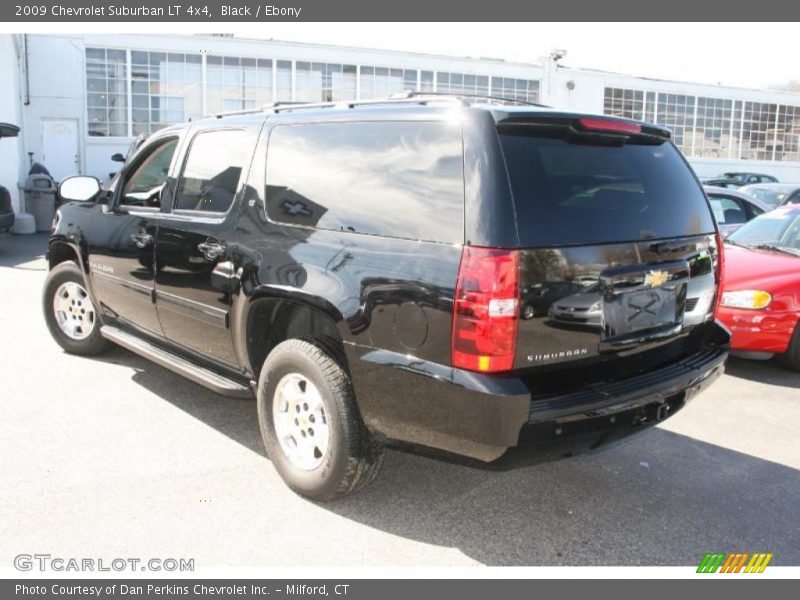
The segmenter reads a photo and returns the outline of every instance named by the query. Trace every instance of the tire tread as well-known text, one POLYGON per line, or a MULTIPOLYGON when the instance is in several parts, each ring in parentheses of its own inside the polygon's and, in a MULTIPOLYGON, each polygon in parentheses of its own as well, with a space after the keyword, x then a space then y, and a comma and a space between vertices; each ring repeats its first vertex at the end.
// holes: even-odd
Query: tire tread
MULTIPOLYGON (((351 381, 343 365, 319 344, 310 339, 291 339, 278 344, 266 359, 262 372, 262 379, 268 370, 268 365, 285 353, 302 353, 316 365, 329 387, 338 412, 343 434, 344 451, 347 463, 333 492, 311 496, 317 500, 332 500, 360 491, 376 477, 383 463, 384 447, 373 440, 359 414, 351 381)), ((258 386, 261 391, 263 382, 258 386)))

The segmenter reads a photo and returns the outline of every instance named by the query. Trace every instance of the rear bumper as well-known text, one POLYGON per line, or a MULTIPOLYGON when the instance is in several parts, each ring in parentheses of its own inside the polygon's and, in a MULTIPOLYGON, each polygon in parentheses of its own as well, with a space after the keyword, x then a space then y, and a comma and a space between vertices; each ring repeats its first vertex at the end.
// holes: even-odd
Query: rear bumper
POLYGON ((591 447, 601 440, 630 434, 675 413, 722 374, 727 356, 727 332, 719 328, 722 342, 677 362, 619 381, 596 385, 564 394, 534 395, 527 381, 515 376, 490 376, 427 362, 394 352, 351 346, 347 348, 348 360, 361 413, 369 429, 379 437, 433 448, 487 462, 495 461, 512 448, 528 451, 547 450, 567 440, 580 440, 579 446, 591 447))
POLYGON ((770 353, 782 353, 787 350, 795 328, 798 322, 798 314, 794 312, 774 312, 751 310, 735 309, 723 307, 719 312, 719 318, 729 329, 732 335, 731 348, 738 351, 746 351, 770 353))

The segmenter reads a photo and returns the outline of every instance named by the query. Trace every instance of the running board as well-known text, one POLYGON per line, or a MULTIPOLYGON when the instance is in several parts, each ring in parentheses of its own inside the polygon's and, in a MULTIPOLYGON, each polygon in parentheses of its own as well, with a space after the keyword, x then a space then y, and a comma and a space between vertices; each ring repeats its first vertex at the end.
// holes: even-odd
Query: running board
POLYGON ((252 398, 252 393, 250 388, 235 381, 205 368, 196 365, 186 359, 161 348, 143 339, 116 327, 105 325, 100 330, 101 335, 106 339, 152 361, 153 362, 217 393, 224 396, 242 398, 252 398))

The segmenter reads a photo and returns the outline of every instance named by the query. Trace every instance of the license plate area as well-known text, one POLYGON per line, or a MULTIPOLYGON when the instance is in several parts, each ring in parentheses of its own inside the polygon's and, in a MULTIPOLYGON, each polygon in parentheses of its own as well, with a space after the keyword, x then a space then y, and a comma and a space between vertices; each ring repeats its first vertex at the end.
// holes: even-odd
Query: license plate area
POLYGON ((603 321, 602 340, 612 340, 647 333, 674 329, 682 324, 689 276, 689 269, 687 261, 678 261, 649 268, 640 266, 611 269, 601 274, 601 289, 603 300, 603 321))
POLYGON ((677 312, 677 285, 670 289, 650 289, 619 294, 611 297, 604 305, 605 333, 607 337, 612 337, 678 323, 682 313, 677 312))

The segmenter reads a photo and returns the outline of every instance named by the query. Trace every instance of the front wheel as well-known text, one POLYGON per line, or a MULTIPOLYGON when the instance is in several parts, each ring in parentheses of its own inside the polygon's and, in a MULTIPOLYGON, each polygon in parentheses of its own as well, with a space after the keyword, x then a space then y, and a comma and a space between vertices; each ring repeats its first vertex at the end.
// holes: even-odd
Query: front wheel
POLYGON ((43 295, 43 307, 45 320, 52 337, 67 352, 80 355, 96 355, 106 351, 111 344, 100 335, 101 326, 96 309, 86 289, 82 272, 75 262, 62 262, 49 272, 45 283, 43 295))
POLYGON ((778 357, 779 361, 786 367, 792 370, 800 372, 800 322, 797 323, 787 351, 778 357))
POLYGON ((257 398, 258 416, 262 436, 269 455, 276 469, 288 486, 301 495, 317 500, 331 500, 360 490, 375 477, 381 466, 383 458, 383 447, 372 440, 359 415, 350 379, 339 363, 320 347, 308 341, 293 339, 279 344, 267 357, 260 375, 257 398))

